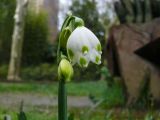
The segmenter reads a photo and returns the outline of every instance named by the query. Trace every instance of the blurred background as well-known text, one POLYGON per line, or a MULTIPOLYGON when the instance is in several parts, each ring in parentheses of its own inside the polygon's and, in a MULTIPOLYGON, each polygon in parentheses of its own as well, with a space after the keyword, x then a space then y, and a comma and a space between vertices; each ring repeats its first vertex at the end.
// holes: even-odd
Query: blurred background
POLYGON ((26 4, 22 4, 19 0, 1 0, 0 3, 0 119, 2 120, 6 116, 11 116, 13 120, 17 118, 17 114, 22 106, 26 115, 29 120, 56 120, 57 116, 57 93, 58 89, 57 74, 57 58, 58 36, 63 22, 68 12, 71 11, 73 15, 80 17, 84 20, 85 26, 91 30, 99 39, 101 43, 103 52, 102 55, 102 64, 98 66, 90 63, 88 68, 81 68, 77 65, 74 66, 74 76, 72 82, 67 84, 68 92, 68 99, 69 113, 75 116, 76 120, 147 120, 160 119, 158 110, 154 108, 160 100, 159 79, 159 43, 160 33, 158 27, 160 23, 158 18, 160 15, 160 0, 73 0, 29 0, 26 4), (150 79, 155 82, 151 83, 150 79), (150 42, 152 41, 156 41, 156 43, 150 42), (23 100, 23 106, 21 103, 23 100))
MULTIPOLYGON (((28 80, 30 79, 38 81, 47 80, 57 80, 56 65, 56 58, 58 35, 60 29, 68 11, 72 11, 73 15, 75 15, 84 19, 86 27, 92 30, 100 40, 104 49, 106 42, 108 27, 116 21, 116 17, 113 11, 113 7, 112 2, 107 0, 95 1, 77 1, 71 0, 67 1, 63 0, 33 0, 35 1, 30 1, 27 10, 27 14, 25 20, 24 41, 22 50, 21 65, 21 71, 20 75, 23 80, 28 80)), ((1 7, 1 16, 0 23, 1 27, 0 56, 1 54, 0 63, 1 64, 0 71, 0 78, 5 80, 8 72, 8 67, 10 59, 12 37, 14 26, 14 21, 13 17, 15 13, 16 4, 16 0, 9 1, 5 0, 0 3, 1 7)), ((82 70, 77 67, 74 69, 78 69, 75 75, 76 81, 84 80, 97 80, 100 76, 100 70, 103 64, 100 66, 96 66, 96 71, 93 75, 92 72, 95 71, 91 66, 86 70, 82 70), (81 73, 85 73, 82 77, 81 73)))

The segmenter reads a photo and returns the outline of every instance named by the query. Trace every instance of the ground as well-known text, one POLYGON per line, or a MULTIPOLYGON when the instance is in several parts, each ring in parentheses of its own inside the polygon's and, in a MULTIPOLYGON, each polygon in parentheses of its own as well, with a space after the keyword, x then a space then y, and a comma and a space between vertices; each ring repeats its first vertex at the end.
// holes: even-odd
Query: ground
MULTIPOLYGON (((68 113, 74 113, 75 115, 76 120, 154 120, 150 118, 152 117, 156 117, 156 120, 160 120, 160 112, 157 110, 152 111, 152 110, 146 111, 148 110, 130 109, 126 108, 123 106, 110 106, 112 105, 116 105, 115 102, 119 103, 120 99, 121 99, 119 95, 119 97, 113 96, 117 94, 119 90, 116 87, 111 90, 106 90, 106 82, 104 81, 99 81, 97 82, 91 82, 69 83, 67 84, 68 94, 68 113), (106 100, 104 104, 99 105, 101 106, 96 107, 96 104, 93 103, 93 100, 91 100, 91 96, 95 96, 99 99, 103 98, 104 93, 106 94, 107 98, 111 98, 106 100)), ((13 120, 17 120, 17 113, 19 113, 20 104, 23 99, 24 102, 24 110, 27 116, 28 120, 57 120, 57 95, 58 83, 39 83, 35 82, 17 83, 2 83, 1 81, 0 86, 0 120, 3 120, 4 115, 11 115, 11 116, 13 120)))
MULTIPOLYGON (((1 83, 0 86, 0 119, 1 119, 5 116, 3 115, 10 114, 15 120, 19 110, 20 104, 23 99, 24 105, 24 111, 26 112, 27 116, 30 120, 40 120, 45 117, 47 117, 48 118, 44 120, 47 120, 56 119, 57 115, 57 109, 58 111, 57 104, 58 82, 49 82, 45 83, 37 82, 30 81, 32 82, 16 83, 1 83)), ((87 97, 91 94, 97 96, 101 96, 105 88, 105 82, 82 82, 80 83, 67 83, 68 97, 68 108, 70 111, 74 111, 78 115, 83 114, 83 112, 91 108, 93 105, 92 101, 87 97), (97 90, 94 89, 97 88, 97 90)))

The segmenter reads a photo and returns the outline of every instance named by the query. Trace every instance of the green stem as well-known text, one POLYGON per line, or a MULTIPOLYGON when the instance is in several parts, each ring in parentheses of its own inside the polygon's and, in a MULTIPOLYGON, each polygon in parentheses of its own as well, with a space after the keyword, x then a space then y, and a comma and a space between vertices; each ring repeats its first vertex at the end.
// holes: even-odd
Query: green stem
POLYGON ((67 120, 67 102, 66 87, 65 80, 59 80, 59 84, 58 99, 58 120, 67 120))

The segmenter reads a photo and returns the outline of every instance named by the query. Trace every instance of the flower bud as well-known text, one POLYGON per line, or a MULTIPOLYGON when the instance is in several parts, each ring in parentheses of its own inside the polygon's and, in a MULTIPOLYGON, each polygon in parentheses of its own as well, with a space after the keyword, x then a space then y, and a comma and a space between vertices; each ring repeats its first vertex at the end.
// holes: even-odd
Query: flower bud
POLYGON ((75 27, 84 26, 84 22, 81 18, 75 17, 75 27))
POLYGON ((61 32, 60 37, 60 39, 61 47, 66 48, 66 44, 69 37, 71 33, 71 31, 69 27, 67 27, 61 32))
POLYGON ((73 70, 72 66, 68 60, 64 59, 63 58, 60 62, 58 69, 58 76, 60 80, 62 79, 66 81, 64 82, 69 82, 71 79, 73 75, 73 70))

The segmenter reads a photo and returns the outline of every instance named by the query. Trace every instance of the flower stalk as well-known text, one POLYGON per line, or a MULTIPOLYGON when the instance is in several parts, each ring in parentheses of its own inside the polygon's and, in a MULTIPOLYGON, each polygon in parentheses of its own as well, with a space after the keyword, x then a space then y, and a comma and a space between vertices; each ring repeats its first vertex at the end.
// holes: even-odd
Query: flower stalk
POLYGON ((60 79, 62 80, 59 80, 59 84, 58 97, 58 120, 67 120, 67 95, 66 90, 67 92, 66 88, 66 84, 64 79, 60 79))
POLYGON ((62 26, 59 38, 58 48, 57 53, 57 63, 59 64, 58 71, 59 86, 58 89, 58 120, 65 120, 69 119, 67 117, 67 93, 66 82, 70 80, 73 73, 73 69, 69 62, 65 59, 64 59, 66 55, 67 57, 67 52, 65 48, 66 44, 67 44, 67 40, 69 36, 71 33, 71 27, 69 27, 70 24, 73 18, 72 15, 68 15, 68 16, 65 20, 62 26), (69 66, 69 70, 67 70, 68 68, 69 66))

